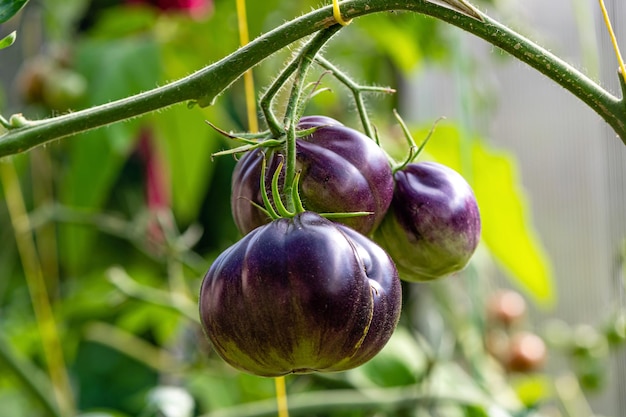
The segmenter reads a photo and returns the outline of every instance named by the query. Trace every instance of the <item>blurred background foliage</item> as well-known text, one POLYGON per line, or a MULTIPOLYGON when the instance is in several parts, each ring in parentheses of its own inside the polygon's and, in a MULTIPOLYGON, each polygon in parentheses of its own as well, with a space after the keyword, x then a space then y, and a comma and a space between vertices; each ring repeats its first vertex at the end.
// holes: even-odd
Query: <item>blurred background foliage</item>
MULTIPOLYGON (((226 130, 247 131, 243 83, 238 81, 209 108, 177 106, 61 141, 2 162, 0 199, 0 368, 0 416, 74 415, 91 416, 274 416, 274 381, 235 372, 213 354, 198 325, 196 302, 200 281, 211 260, 240 237, 230 216, 230 175, 236 161, 230 157, 212 158, 212 153, 234 146, 207 125, 205 119, 226 130)), ((462 173, 474 187, 483 217, 483 243, 467 271, 438 283, 405 285, 405 306, 399 329, 381 354, 362 367, 342 374, 289 377, 287 381, 292 415, 325 416, 567 416, 570 398, 584 402, 582 394, 564 399, 549 376, 537 371, 545 360, 540 341, 529 362, 513 362, 513 336, 533 328, 532 320, 490 307, 498 297, 497 270, 536 307, 549 308, 556 300, 551 264, 534 229, 515 157, 490 145, 463 120, 441 120, 423 158, 439 160, 462 173)), ((235 0, 197 1, 34 0, 1 31, 18 30, 18 44, 2 52, 4 88, 0 108, 3 114, 21 112, 29 118, 39 118, 117 100, 184 76, 229 54, 239 46, 235 0)), ((361 83, 390 86, 399 90, 396 95, 370 98, 368 107, 386 150, 400 159, 407 149, 392 111, 411 102, 402 86, 426 63, 444 68, 462 65, 470 83, 482 64, 466 55, 460 63, 456 33, 434 19, 404 12, 362 17, 330 42, 324 55, 361 83)), ((552 329, 552 345, 571 353, 592 380, 601 374, 603 357, 626 338, 624 316, 617 315, 607 330, 588 329, 585 338, 573 338, 571 328, 552 329)), ((319 5, 319 1, 267 1, 247 3, 251 39, 319 5)), ((328 115, 359 129, 350 94, 327 75, 321 82, 333 90, 314 97, 306 113, 328 115)), ((263 91, 294 51, 280 51, 254 70, 257 92, 263 91)), ((467 92, 488 112, 490 98, 470 86, 467 92)), ((434 121, 411 128, 416 139, 422 140, 434 121)), ((481 1, 479 6, 507 10, 504 2, 481 1)), ((578 390, 586 373, 565 382, 578 390)))

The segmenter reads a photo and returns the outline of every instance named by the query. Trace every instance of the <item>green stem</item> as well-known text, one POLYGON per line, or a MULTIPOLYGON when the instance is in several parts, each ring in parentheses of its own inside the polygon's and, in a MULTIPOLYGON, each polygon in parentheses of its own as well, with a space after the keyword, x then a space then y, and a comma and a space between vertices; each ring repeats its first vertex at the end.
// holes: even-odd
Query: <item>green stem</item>
POLYGON ((198 323, 199 319, 197 309, 197 305, 187 296, 186 292, 176 292, 166 291, 140 284, 131 278, 123 269, 114 267, 107 272, 110 282, 124 294, 130 297, 177 312, 193 322, 198 323))
POLYGON ((269 129, 275 139, 285 134, 284 128, 273 112, 272 105, 273 100, 283 85, 285 85, 288 80, 298 67, 298 60, 296 58, 287 65, 266 91, 260 100, 260 106, 269 129))
MULTIPOLYGON (((0 157, 18 153, 57 139, 134 117, 178 103, 192 100, 203 106, 211 104, 221 92, 227 88, 245 72, 275 52, 304 37, 336 24, 332 14, 332 6, 328 5, 286 23, 263 35, 219 61, 180 80, 134 96, 69 114, 38 121, 27 121, 12 129, 0 137, 0 157)), ((626 105, 582 73, 553 54, 511 29, 484 15, 482 22, 429 2, 421 0, 353 0, 342 2, 342 14, 347 20, 373 13, 396 10, 405 10, 432 16, 469 32, 500 48, 539 71, 574 94, 600 115, 615 131, 626 145, 626 105)))
POLYGON ((12 161, 0 163, 0 182, 4 191, 9 217, 13 227, 16 244, 23 268, 24 275, 40 337, 43 351, 60 414, 66 416, 74 415, 75 406, 74 395, 65 363, 63 348, 52 306, 48 294, 48 290, 42 270, 38 252, 30 226, 30 220, 27 213, 18 175, 12 161))
MULTIPOLYGON (((338 25, 334 25, 319 32, 303 49, 299 55, 299 63, 284 117, 284 123, 287 127, 286 150, 286 170, 284 186, 284 192, 285 196, 291 196, 296 169, 296 128, 298 116, 297 111, 299 108, 302 92, 308 71, 312 65, 316 56, 319 51, 328 41, 342 26, 338 25)), ((291 198, 287 198, 287 207, 290 211, 295 209, 295 205, 291 198)))
POLYGON ((395 93, 395 90, 389 88, 370 86, 363 86, 356 83, 347 75, 340 70, 329 61, 321 57, 316 58, 316 60, 322 67, 330 71, 337 80, 345 85, 352 92, 365 134, 374 140, 375 134, 369 118, 363 97, 363 92, 391 93, 395 93))
MULTIPOLYGON (((414 386, 409 387, 361 390, 332 390, 313 392, 305 392, 290 395, 289 410, 291 416, 309 416, 331 410, 335 412, 342 410, 349 410, 353 412, 357 410, 366 410, 370 412, 383 410, 387 411, 410 407, 414 407, 419 404, 426 404, 447 405, 451 404, 462 405, 472 405, 471 401, 466 398, 450 396, 424 395, 418 393, 414 386)), ((256 417, 275 416, 277 411, 276 403, 274 399, 267 400, 244 404, 206 414, 200 417, 256 417)))
POLYGON ((18 378, 22 385, 43 407, 48 415, 52 417, 61 417, 61 413, 55 403, 53 396, 53 389, 49 380, 46 379, 42 371, 29 362, 24 361, 17 358, 10 347, 3 338, 0 338, 0 363, 2 367, 9 370, 12 374, 18 378))

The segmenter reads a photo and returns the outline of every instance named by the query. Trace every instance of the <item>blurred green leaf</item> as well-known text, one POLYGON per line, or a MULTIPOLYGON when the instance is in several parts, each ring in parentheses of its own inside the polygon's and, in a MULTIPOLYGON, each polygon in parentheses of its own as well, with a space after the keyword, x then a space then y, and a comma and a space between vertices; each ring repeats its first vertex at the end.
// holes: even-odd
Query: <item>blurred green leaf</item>
POLYGON ((105 39, 118 39, 124 37, 132 37, 132 35, 144 31, 149 31, 156 21, 158 17, 158 9, 148 4, 137 3, 131 7, 124 5, 107 8, 101 11, 98 16, 98 19, 90 30, 90 36, 94 38, 105 39))
MULTIPOLYGON (((66 168, 59 187, 60 191, 59 200, 63 205, 98 210, 107 199, 109 192, 136 140, 142 121, 137 119, 126 123, 115 124, 108 127, 88 132, 66 143, 68 147, 66 168)), ((90 106, 104 103, 152 88, 157 85, 160 75, 160 65, 158 49, 154 42, 145 38, 131 38, 122 40, 86 40, 77 45, 77 69, 88 81, 88 94, 85 105, 90 106)), ((66 263, 74 267, 83 264, 88 260, 87 253, 94 236, 93 231, 88 228, 62 224, 61 231, 63 246, 62 254, 66 263)))
POLYGON ((527 406, 533 406, 540 402, 548 399, 554 395, 554 383, 551 377, 547 375, 537 374, 535 375, 528 375, 513 380, 512 385, 520 400, 527 406))
POLYGON ((408 386, 417 383, 426 370, 428 364, 426 356, 422 349, 415 339, 405 327, 398 327, 384 348, 371 360, 359 367, 347 373, 347 377, 359 387, 372 387, 377 386, 381 387, 408 386))
POLYGON ((6 48, 10 46, 15 42, 16 38, 16 31, 13 31, 8 35, 1 39, 0 40, 0 49, 2 49, 6 48))
POLYGON ((31 398, 37 400, 46 410, 51 415, 58 415, 59 412, 57 408, 54 395, 52 393, 52 385, 47 375, 31 361, 23 357, 18 357, 13 347, 4 338, 0 338, 0 363, 5 372, 8 370, 20 381, 22 389, 30 394, 31 398))
POLYGON ((126 416, 128 415, 117 412, 111 411, 94 411, 92 412, 82 413, 76 417, 128 417, 126 416))
POLYGON ((156 385, 159 377, 152 369, 117 350, 98 343, 84 341, 81 345, 72 368, 73 383, 80 387, 80 408, 90 410, 112 410, 136 416, 145 405, 145 389, 156 385))
POLYGON ((415 41, 414 32, 403 25, 403 20, 396 18, 394 19, 387 15, 379 14, 377 15, 369 16, 361 21, 359 26, 362 30, 366 30, 368 35, 375 41, 379 49, 387 54, 398 68, 404 72, 407 73, 415 69, 421 58, 420 43, 415 41))
POLYGON ((514 159, 510 155, 492 151, 478 142, 473 149, 474 179, 475 190, 484 219, 483 235, 486 243, 501 263, 514 274, 520 284, 542 304, 552 304, 554 300, 553 282, 549 262, 532 224, 530 208, 523 191, 514 159))
MULTIPOLYGON (((472 167, 467 178, 474 190, 481 214, 482 224, 482 239, 502 267, 507 271, 510 278, 530 294, 537 303, 546 306, 552 305, 555 300, 555 294, 551 266, 540 239, 533 226, 530 207, 523 189, 514 157, 502 151, 491 148, 479 139, 465 145, 461 143, 461 137, 457 129, 450 125, 440 125, 425 151, 439 162, 447 165, 463 174, 467 173, 467 166, 472 167)), ((416 138, 425 138, 427 130, 413 133, 416 138)))
POLYGON ((3 23, 7 21, 15 15, 24 7, 28 0, 0 0, 0 23, 3 23))
POLYGON ((160 140, 158 144, 169 168, 170 186, 172 193, 173 210, 177 219, 185 223, 192 222, 197 218, 198 212, 208 189, 215 167, 211 154, 219 150, 223 145, 221 138, 204 122, 207 115, 213 120, 220 119, 218 109, 201 110, 197 109, 189 109, 183 106, 176 106, 156 116, 154 120, 155 134, 160 140))

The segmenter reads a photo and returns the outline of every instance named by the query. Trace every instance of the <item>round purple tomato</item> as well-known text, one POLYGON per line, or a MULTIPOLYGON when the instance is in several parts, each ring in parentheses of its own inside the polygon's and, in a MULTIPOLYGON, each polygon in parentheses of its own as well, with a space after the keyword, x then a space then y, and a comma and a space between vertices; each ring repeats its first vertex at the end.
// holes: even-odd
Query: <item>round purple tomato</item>
POLYGON ((383 348, 397 325, 401 307, 401 287, 396 268, 388 255, 375 243, 352 229, 330 221, 312 212, 303 212, 290 219, 282 218, 257 228, 218 256, 203 279, 200 295, 200 316, 203 327, 214 348, 223 359, 236 368, 259 376, 278 376, 292 373, 329 372, 347 370, 368 361, 383 348))
POLYGON ((473 191, 468 183, 460 174, 448 167, 434 162, 410 163, 394 174, 395 184, 394 196, 388 212, 375 235, 375 240, 388 252, 395 262, 402 279, 409 281, 430 281, 459 271, 465 267, 479 243, 481 224, 479 211, 473 191))
MULTIPOLYGON (((300 195, 305 209, 321 213, 371 212, 371 215, 342 218, 338 221, 364 234, 370 234, 380 223, 391 202, 393 191, 393 177, 387 156, 375 142, 360 132, 344 126, 335 120, 324 116, 308 116, 300 119, 297 130, 303 130, 318 127, 314 132, 296 140, 297 169, 301 170, 300 195)), ((233 217, 240 232, 245 234, 271 220, 251 202, 262 205, 260 185, 261 165, 263 151, 256 150, 244 154, 238 162, 233 173, 231 203, 233 217)), ((273 174, 282 158, 281 149, 264 151, 267 161, 266 184, 268 188, 273 174)))

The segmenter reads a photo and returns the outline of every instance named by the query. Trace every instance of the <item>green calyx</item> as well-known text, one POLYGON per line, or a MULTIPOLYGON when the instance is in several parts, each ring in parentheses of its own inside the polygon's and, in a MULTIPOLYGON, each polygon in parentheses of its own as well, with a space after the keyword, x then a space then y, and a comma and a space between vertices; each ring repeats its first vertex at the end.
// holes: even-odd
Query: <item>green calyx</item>
POLYGON ((271 202, 266 188, 266 179, 267 163, 265 155, 263 155, 260 182, 260 186, 264 207, 256 206, 273 220, 281 218, 292 218, 296 215, 305 211, 299 193, 299 187, 300 171, 298 171, 294 177, 290 195, 284 197, 291 199, 288 204, 294 208, 293 212, 289 210, 283 202, 279 188, 279 178, 284 165, 282 158, 272 176, 271 187, 272 198, 274 202, 274 206, 271 202))
MULTIPOLYGON (((299 184, 301 175, 301 171, 297 171, 290 189, 290 193, 285 195, 286 203, 283 200, 279 187, 279 178, 284 166, 284 160, 281 154, 281 160, 272 176, 271 185, 271 201, 266 186, 267 160, 264 154, 261 164, 260 188, 263 202, 263 207, 251 201, 251 203, 273 220, 284 218, 293 218, 298 214, 306 211, 302 202, 299 191, 299 184), (289 211, 288 206, 294 207, 289 211)), ((333 219, 372 215, 372 212, 337 212, 335 213, 317 213, 321 216, 328 219, 333 219)))

